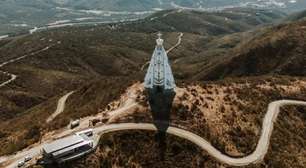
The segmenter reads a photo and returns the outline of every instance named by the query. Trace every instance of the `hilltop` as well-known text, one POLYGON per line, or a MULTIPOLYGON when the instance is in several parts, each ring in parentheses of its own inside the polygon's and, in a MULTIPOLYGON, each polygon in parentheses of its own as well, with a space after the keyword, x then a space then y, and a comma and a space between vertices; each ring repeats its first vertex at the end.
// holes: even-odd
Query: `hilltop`
MULTIPOLYGON (((305 100, 305 78, 279 77, 256 77, 252 78, 234 79, 208 83, 204 82, 190 84, 178 87, 171 118, 171 125, 177 127, 188 130, 204 138, 224 154, 234 157, 242 157, 250 154, 254 151, 260 134, 263 117, 265 115, 269 102, 286 97, 305 100)), ((231 166, 225 165, 220 163, 193 144, 180 138, 169 135, 167 137, 167 149, 160 149, 153 132, 135 131, 124 131, 116 133, 111 133, 103 136, 100 142, 100 145, 94 154, 89 155, 85 160, 73 162, 66 165, 69 167, 135 167, 207 167, 220 167, 231 168, 231 166)), ((305 142, 304 138, 305 124, 305 108, 301 107, 288 107, 281 109, 280 116, 276 123, 271 142, 271 146, 265 159, 260 163, 242 167, 247 168, 259 168, 263 166, 270 167, 286 167, 290 168, 303 167, 305 161, 305 157, 301 157, 298 153, 306 152, 302 149, 305 142)), ((137 122, 135 123, 152 122, 147 103, 140 100, 140 105, 126 114, 119 116, 115 119, 110 120, 106 117, 103 124, 137 122)), ((107 116, 109 111, 105 111, 105 116, 107 116)))

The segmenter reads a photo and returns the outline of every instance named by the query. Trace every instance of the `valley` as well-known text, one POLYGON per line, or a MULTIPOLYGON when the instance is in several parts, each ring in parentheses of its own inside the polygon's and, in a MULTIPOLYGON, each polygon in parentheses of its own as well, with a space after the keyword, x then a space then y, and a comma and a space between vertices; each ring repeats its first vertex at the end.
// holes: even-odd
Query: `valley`
POLYGON ((83 0, 70 1, 70 0, 64 1, 50 0, 45 2, 40 0, 18 1, 2 0, 4 1, 0 1, 0 9, 1 13, 0 18, 0 37, 13 36, 27 33, 36 27, 39 28, 59 26, 65 26, 73 24, 91 24, 117 22, 122 22, 130 20, 137 20, 142 19, 152 14, 163 10, 176 9, 206 11, 221 11, 225 9, 236 8, 247 8, 270 9, 288 12, 301 11, 306 4, 303 0, 267 0, 263 1, 251 0, 155 0, 151 1, 145 0, 135 0, 131 1, 123 0, 115 0, 111 1, 107 0, 97 1, 95 0, 90 2, 83 0))

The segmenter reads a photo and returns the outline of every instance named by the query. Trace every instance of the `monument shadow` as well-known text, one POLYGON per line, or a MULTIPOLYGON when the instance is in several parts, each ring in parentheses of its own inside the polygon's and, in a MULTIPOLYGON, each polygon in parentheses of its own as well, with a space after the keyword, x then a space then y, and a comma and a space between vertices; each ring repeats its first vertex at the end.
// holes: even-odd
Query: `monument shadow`
POLYGON ((148 98, 151 109, 151 113, 153 118, 153 122, 155 126, 158 130, 158 132, 156 136, 156 139, 159 143, 159 147, 160 145, 161 149, 165 149, 166 143, 165 145, 166 135, 167 129, 169 128, 171 120, 171 111, 173 103, 174 98, 176 94, 174 90, 173 89, 169 90, 164 90, 163 88, 159 87, 155 87, 152 89, 147 89, 148 98))

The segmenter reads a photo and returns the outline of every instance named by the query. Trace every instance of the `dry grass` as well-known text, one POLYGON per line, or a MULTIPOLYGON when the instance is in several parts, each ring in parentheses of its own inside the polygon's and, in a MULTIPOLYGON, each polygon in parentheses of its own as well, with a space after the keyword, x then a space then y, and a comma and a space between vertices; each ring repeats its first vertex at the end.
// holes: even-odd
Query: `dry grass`
MULTIPOLYGON (((254 150, 260 133, 263 116, 266 112, 269 102, 288 97, 292 99, 300 99, 304 97, 306 93, 306 80, 301 78, 279 77, 261 77, 263 78, 235 79, 224 81, 205 83, 196 83, 177 89, 177 96, 174 103, 174 108, 172 114, 172 121, 171 125, 189 130, 201 136, 209 141, 217 148, 224 153, 231 156, 238 157, 244 156, 249 154, 254 150)), ((110 167, 116 166, 123 167, 214 167, 222 168, 229 167, 218 163, 204 152, 188 142, 169 136, 167 142, 167 147, 164 152, 166 160, 162 160, 158 153, 161 152, 155 142, 153 134, 134 131, 127 132, 112 134, 103 138, 100 146, 96 153, 87 158, 85 163, 73 163, 71 167, 88 165, 110 167)), ((244 166, 248 168, 256 168, 264 166, 271 167, 301 167, 305 164, 306 156, 301 154, 305 152, 302 146, 306 143, 303 133, 306 129, 304 108, 295 108, 289 107, 284 109, 280 116, 273 134, 270 150, 264 162, 254 165, 244 166), (283 151, 295 151, 292 155, 283 151), (282 137, 289 137, 285 139, 282 137)), ((124 116, 116 122, 151 122, 149 109, 145 108, 129 116, 124 116)))

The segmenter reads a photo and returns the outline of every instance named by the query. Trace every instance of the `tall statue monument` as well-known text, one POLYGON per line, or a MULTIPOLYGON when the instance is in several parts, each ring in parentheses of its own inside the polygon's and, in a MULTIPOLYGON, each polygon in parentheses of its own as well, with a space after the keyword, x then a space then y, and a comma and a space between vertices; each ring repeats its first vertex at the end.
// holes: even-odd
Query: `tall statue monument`
POLYGON ((171 68, 169 64, 168 57, 163 45, 164 40, 161 38, 162 34, 158 32, 158 37, 156 41, 156 46, 151 59, 150 63, 144 82, 144 86, 148 94, 148 97, 154 122, 154 124, 157 128, 159 132, 158 136, 160 141, 164 141, 167 130, 170 124, 170 117, 172 106, 173 100, 175 96, 175 92, 174 90, 176 86, 175 83, 171 68))

